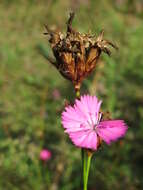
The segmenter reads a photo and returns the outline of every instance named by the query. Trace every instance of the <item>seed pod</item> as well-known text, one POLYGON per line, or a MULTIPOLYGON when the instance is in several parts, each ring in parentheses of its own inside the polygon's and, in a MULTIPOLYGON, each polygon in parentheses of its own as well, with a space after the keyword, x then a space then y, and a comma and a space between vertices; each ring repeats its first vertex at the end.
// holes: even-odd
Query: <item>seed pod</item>
POLYGON ((50 36, 49 41, 50 42, 53 53, 56 59, 56 62, 52 63, 66 79, 70 80, 73 83, 76 90, 79 89, 84 78, 85 78, 93 71, 102 52, 107 53, 110 57, 111 51, 109 50, 109 46, 113 46, 112 47, 117 49, 117 48, 114 44, 107 40, 103 40, 103 32, 104 34, 103 30, 96 39, 94 34, 94 36, 93 36, 89 34, 81 34, 81 33, 74 30, 71 25, 74 17, 74 13, 71 13, 67 23, 67 32, 65 37, 62 33, 55 31, 51 31, 46 25, 47 33, 44 34, 48 34, 50 36))

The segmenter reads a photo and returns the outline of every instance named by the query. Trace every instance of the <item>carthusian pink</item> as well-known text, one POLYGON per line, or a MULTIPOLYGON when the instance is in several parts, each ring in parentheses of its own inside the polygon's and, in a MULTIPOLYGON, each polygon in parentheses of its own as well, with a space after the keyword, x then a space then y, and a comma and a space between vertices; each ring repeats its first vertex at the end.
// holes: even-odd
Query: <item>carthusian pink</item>
POLYGON ((84 95, 85 96, 81 96, 80 100, 76 100, 74 105, 72 106, 67 106, 63 112, 62 115, 62 124, 64 128, 66 133, 68 133, 69 136, 72 141, 77 147, 86 148, 88 149, 97 150, 99 143, 99 141, 104 141, 108 144, 109 144, 113 141, 115 141, 119 138, 123 137, 125 134, 127 130, 127 126, 124 121, 125 120, 102 120, 102 113, 100 112, 100 108, 102 101, 99 101, 96 96, 84 95))

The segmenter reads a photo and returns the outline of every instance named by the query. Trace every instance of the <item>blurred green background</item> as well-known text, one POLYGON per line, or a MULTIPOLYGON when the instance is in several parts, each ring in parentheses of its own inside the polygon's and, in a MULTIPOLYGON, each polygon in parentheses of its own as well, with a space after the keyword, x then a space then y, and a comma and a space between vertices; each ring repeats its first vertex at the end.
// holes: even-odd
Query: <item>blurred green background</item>
POLYGON ((73 100, 74 96, 73 87, 69 82, 62 78, 55 68, 44 58, 42 54, 52 54, 47 37, 43 35, 45 23, 54 28, 56 26, 62 31, 66 30, 66 23, 68 16, 69 10, 75 10, 76 16, 72 26, 81 32, 86 32, 90 29, 92 33, 99 34, 101 29, 105 29, 105 38, 112 40, 118 45, 119 49, 118 51, 113 50, 110 58, 103 54, 101 57, 96 70, 83 84, 82 93, 96 94, 99 98, 103 100, 103 109, 111 112, 113 118, 123 118, 130 127, 125 138, 109 146, 103 145, 101 149, 95 153, 92 162, 89 180, 89 190, 121 190, 125 189, 132 190, 139 190, 143 189, 143 96, 143 0, 72 0, 1 0, 0 3, 0 190, 80 190, 80 185, 81 167, 80 150, 73 146, 61 127, 60 114, 64 107, 64 99, 73 100), (39 160, 39 153, 44 148, 48 148, 52 153, 52 158, 45 165, 39 160))

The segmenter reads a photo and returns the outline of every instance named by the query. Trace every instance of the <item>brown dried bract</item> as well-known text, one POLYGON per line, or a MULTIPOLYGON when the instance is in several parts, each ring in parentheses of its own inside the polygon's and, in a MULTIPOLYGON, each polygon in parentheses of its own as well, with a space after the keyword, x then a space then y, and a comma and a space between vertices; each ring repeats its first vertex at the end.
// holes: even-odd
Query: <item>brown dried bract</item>
POLYGON ((88 76, 94 69, 99 58, 101 54, 101 52, 105 52, 106 54, 110 55, 111 53, 108 47, 111 46, 117 49, 117 48, 114 44, 107 40, 103 40, 103 34, 104 32, 102 31, 97 38, 95 36, 88 34, 82 34, 74 30, 71 25, 74 17, 74 13, 70 13, 70 16, 67 23, 67 32, 65 37, 61 32, 54 31, 48 30, 50 29, 46 26, 47 31, 48 32, 44 34, 48 34, 50 36, 49 41, 51 45, 53 52, 54 55, 56 59, 56 62, 52 62, 52 63, 66 79, 68 79, 73 82, 75 89, 77 90, 79 89, 84 78, 88 76))
POLYGON ((102 112, 102 121, 111 120, 112 120, 111 114, 108 110, 107 112, 102 112))

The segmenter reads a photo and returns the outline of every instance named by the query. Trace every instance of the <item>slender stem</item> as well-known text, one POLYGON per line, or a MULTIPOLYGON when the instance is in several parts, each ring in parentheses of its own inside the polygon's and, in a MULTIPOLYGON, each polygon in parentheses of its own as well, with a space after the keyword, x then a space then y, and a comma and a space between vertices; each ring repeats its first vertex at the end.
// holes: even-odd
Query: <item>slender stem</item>
POLYGON ((89 173, 91 160, 92 156, 92 154, 86 154, 86 151, 85 154, 86 158, 87 156, 86 161, 87 159, 86 164, 86 173, 84 181, 84 190, 87 190, 88 180, 89 173))
POLYGON ((76 98, 80 99, 80 87, 81 87, 80 83, 78 83, 74 84, 74 85, 76 96, 76 98))
POLYGON ((81 176, 82 182, 81 183, 83 187, 84 181, 84 163, 85 165, 84 160, 84 149, 81 149, 81 153, 82 165, 82 175, 81 176))
POLYGON ((82 164, 83 172, 83 188, 85 183, 86 177, 86 171, 87 165, 86 167, 87 162, 85 149, 82 149, 82 155, 83 153, 82 157, 83 165, 82 164))
POLYGON ((78 98, 79 100, 80 96, 80 91, 76 91, 76 98, 78 98))

